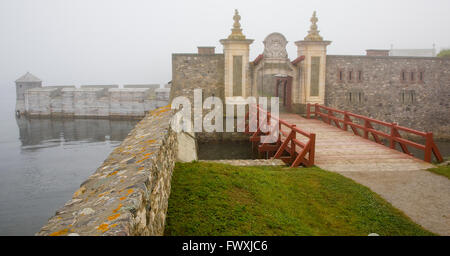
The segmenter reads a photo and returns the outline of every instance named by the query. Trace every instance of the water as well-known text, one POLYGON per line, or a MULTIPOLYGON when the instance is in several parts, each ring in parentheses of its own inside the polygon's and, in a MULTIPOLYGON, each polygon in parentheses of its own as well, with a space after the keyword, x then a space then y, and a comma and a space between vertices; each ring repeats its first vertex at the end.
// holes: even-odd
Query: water
POLYGON ((237 142, 231 141, 223 141, 219 142, 198 143, 198 158, 201 160, 208 160, 231 159, 255 159, 255 156, 252 151, 252 143, 248 141, 241 141, 237 142))
POLYGON ((75 119, 71 120, 27 119, 15 119, 14 112, 15 100, 14 94, 7 97, 0 99, 0 230, 0 235, 34 235, 47 221, 72 195, 79 187, 101 164, 109 154, 127 135, 138 121, 120 121, 75 119))

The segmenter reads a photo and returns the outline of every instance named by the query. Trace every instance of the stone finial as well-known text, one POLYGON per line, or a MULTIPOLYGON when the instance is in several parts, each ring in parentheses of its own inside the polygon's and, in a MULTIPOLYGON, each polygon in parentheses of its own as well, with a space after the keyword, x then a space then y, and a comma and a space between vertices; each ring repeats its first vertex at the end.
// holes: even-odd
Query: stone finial
POLYGON ((311 23, 310 30, 308 31, 308 35, 305 38, 306 41, 323 41, 323 39, 319 34, 318 28, 316 22, 317 24, 318 19, 316 16, 316 10, 315 12, 314 10, 313 15, 310 20, 312 24, 311 23))
POLYGON ((243 35, 240 22, 241 17, 239 14, 237 9, 235 9, 235 13, 233 17, 234 22, 233 27, 231 30, 233 32, 229 35, 228 39, 237 40, 245 40, 245 35, 243 35))

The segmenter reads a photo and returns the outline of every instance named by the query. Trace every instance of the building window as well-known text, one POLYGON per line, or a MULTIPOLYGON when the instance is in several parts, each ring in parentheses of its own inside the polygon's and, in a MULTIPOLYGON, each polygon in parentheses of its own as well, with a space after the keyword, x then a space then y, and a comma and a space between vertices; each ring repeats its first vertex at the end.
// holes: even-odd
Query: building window
POLYGON ((406 71, 402 71, 401 74, 401 81, 405 82, 406 80, 406 71))
POLYGON ((343 70, 339 70, 338 73, 338 78, 341 83, 344 79, 344 71, 343 70))
POLYGON ((418 78, 419 82, 423 83, 424 81, 424 71, 420 71, 418 75, 418 78))
POLYGON ((353 78, 353 72, 351 71, 349 71, 348 74, 349 77, 348 78, 349 81, 351 82, 353 78))
POLYGON ((362 72, 360 69, 358 72, 358 80, 360 83, 363 79, 362 72))
POLYGON ((410 80, 413 81, 415 80, 415 74, 416 73, 412 72, 410 74, 410 80))

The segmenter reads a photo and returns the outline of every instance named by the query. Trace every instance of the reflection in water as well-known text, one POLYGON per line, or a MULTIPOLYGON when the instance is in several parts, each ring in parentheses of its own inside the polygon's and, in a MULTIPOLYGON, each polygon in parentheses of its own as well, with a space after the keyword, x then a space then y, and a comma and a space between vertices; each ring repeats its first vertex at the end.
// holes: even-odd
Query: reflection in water
POLYGON ((112 141, 122 141, 134 127, 138 121, 132 120, 125 121, 97 119, 58 119, 54 120, 50 119, 30 119, 22 117, 20 118, 15 118, 19 127, 20 140, 25 149, 29 149, 25 146, 33 146, 42 144, 43 142, 50 143, 55 143, 55 146, 62 142, 67 143, 77 141, 97 142, 112 141))
POLYGON ((77 190, 82 182, 86 180, 101 164, 112 151, 127 135, 133 128, 138 121, 115 121, 96 119, 36 119, 14 118, 14 112, 7 112, 0 116, 2 123, 0 127, 0 235, 33 235, 40 229, 55 212, 59 208, 72 197, 73 192, 77 190))

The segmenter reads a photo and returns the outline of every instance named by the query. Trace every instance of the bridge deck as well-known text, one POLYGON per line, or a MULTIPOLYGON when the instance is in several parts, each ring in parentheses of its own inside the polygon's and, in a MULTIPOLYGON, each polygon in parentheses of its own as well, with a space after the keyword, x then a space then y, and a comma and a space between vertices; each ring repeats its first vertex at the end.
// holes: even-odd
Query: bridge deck
POLYGON ((431 164, 376 143, 354 135, 350 132, 344 131, 318 120, 303 118, 296 114, 282 113, 280 118, 306 131, 316 133, 315 164, 323 169, 339 173, 356 181, 370 188, 406 214, 413 220, 430 231, 443 235, 450 235, 450 179, 423 170, 434 166, 431 164))

